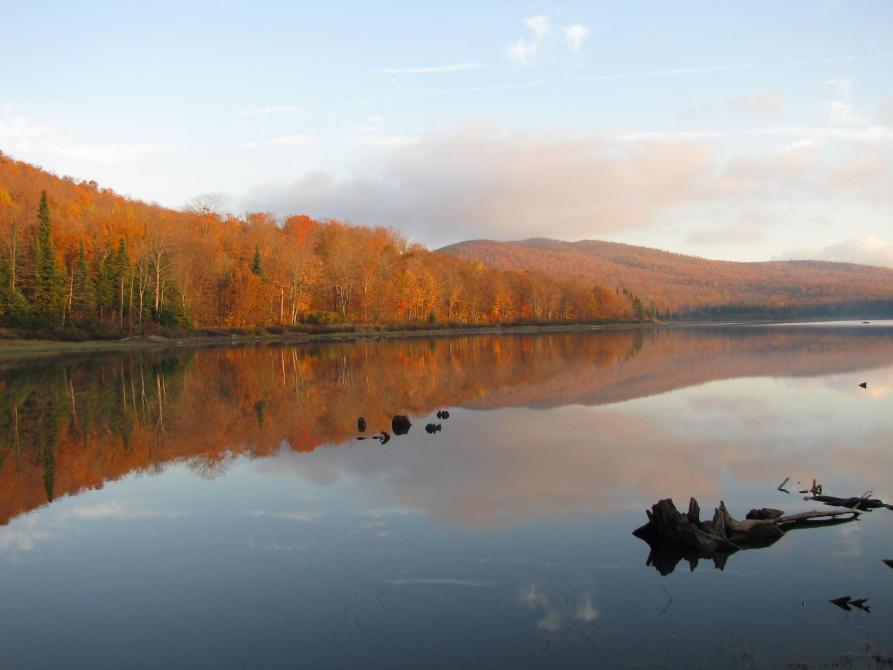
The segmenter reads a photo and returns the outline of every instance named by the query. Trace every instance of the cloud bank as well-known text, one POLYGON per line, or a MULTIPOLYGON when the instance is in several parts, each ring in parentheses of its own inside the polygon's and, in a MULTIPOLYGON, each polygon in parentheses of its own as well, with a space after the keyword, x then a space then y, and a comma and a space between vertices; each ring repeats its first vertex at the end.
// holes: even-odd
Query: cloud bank
POLYGON ((700 231, 702 241, 717 237, 733 239, 746 237, 756 220, 762 229, 773 223, 766 212, 774 205, 832 202, 847 198, 882 209, 893 207, 893 164, 884 146, 826 147, 807 140, 746 157, 722 157, 719 135, 706 134, 693 137, 644 133, 636 137, 512 132, 478 124, 435 133, 383 150, 379 160, 357 169, 351 178, 338 179, 321 172, 307 174, 287 185, 269 185, 256 188, 244 203, 249 209, 266 209, 280 215, 302 212, 319 217, 332 217, 363 224, 396 228, 412 238, 434 245, 472 238, 515 239, 538 236, 579 239, 645 228, 661 221, 670 212, 695 212, 712 206, 739 213, 700 231), (732 218, 749 231, 721 230, 732 218))

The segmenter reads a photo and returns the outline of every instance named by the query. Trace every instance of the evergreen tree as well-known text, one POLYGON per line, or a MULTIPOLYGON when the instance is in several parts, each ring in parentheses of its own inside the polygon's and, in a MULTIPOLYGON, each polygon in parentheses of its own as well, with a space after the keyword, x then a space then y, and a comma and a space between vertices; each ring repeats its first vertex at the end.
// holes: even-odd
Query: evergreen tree
POLYGON ((260 252, 257 246, 255 252, 251 268, 251 272, 257 276, 261 277, 263 275, 262 260, 260 252))
POLYGON ((34 262, 35 282, 32 302, 36 320, 40 326, 55 326, 62 325, 64 321, 65 297, 65 282, 56 264, 56 257, 51 232, 50 215, 46 191, 42 191, 38 215, 39 222, 38 233, 34 250, 34 262))

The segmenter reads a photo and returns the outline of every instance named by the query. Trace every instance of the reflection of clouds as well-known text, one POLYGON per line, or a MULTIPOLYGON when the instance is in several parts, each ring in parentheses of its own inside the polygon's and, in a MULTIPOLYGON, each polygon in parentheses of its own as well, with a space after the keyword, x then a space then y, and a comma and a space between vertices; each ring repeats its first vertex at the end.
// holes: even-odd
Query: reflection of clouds
POLYGON ((537 628, 550 632, 560 631, 563 627, 565 618, 590 623, 601 618, 601 612, 595 608, 591 594, 582 592, 574 609, 565 595, 563 608, 555 605, 555 599, 546 593, 539 584, 531 584, 520 591, 519 597, 522 603, 530 610, 541 610, 541 617, 536 624, 537 628), (562 613, 561 609, 567 610, 562 613))
POLYGON ((245 512, 245 515, 255 517, 266 517, 290 521, 294 521, 308 523, 317 523, 324 517, 324 513, 320 511, 297 510, 291 511, 270 512, 263 510, 250 510, 245 512))
POLYGON ((79 523, 86 523, 98 521, 130 521, 142 519, 178 519, 188 516, 188 512, 160 509, 140 502, 110 501, 91 505, 78 505, 60 510, 54 514, 49 510, 44 510, 32 516, 20 518, 11 522, 9 526, 0 528, 0 553, 30 552, 39 544, 58 537, 61 533, 72 529, 79 523))
POLYGON ((551 605, 548 597, 538 585, 532 584, 522 590, 520 597, 521 601, 531 610, 542 609, 542 616, 537 623, 536 627, 549 632, 556 632, 562 629, 562 622, 561 617, 555 608, 551 605))
POLYGON ((82 521, 105 520, 120 520, 127 521, 139 519, 175 519, 188 516, 189 512, 154 509, 137 503, 120 501, 112 501, 91 505, 80 505, 61 512, 57 515, 57 519, 62 522, 70 520, 82 521))
POLYGON ((409 516, 419 514, 418 510, 411 509, 403 507, 382 507, 370 509, 362 510, 358 512, 360 516, 375 519, 383 519, 393 517, 409 516))
POLYGON ((283 552, 305 552, 310 546, 308 543, 300 544, 257 543, 252 541, 253 542, 249 542, 249 548, 255 550, 283 552))
POLYGON ((578 604, 575 618, 585 622, 591 622, 600 618, 602 613, 593 606, 592 597, 588 594, 584 594, 578 604))
POLYGON ((496 582, 455 578, 401 578, 397 579, 388 579, 383 581, 392 586, 415 585, 426 585, 449 586, 473 588, 480 588, 496 586, 496 582))
POLYGON ((843 542, 844 546, 842 550, 836 553, 836 556, 847 560, 861 558, 863 554, 861 541, 862 537, 861 528, 860 524, 847 524, 836 529, 843 542))
POLYGON ((38 527, 37 519, 32 517, 23 520, 14 526, 0 528, 0 553, 31 552, 37 544, 56 538, 56 533, 38 527))
POLYGON ((361 528, 366 529, 375 529, 382 528, 386 527, 386 523, 382 521, 371 521, 365 523, 361 525, 361 528))

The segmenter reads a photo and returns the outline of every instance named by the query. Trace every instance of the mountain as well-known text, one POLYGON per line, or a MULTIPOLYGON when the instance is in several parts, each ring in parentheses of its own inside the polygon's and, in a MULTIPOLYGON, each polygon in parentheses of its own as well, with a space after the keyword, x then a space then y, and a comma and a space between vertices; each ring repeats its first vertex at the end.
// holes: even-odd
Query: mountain
POLYGON ((617 289, 624 288, 638 296, 645 308, 661 316, 826 315, 893 315, 893 269, 849 263, 809 261, 734 262, 712 260, 624 244, 594 240, 570 242, 541 238, 534 238, 516 242, 473 240, 451 245, 438 250, 468 260, 476 260, 495 267, 540 271, 559 278, 581 279, 617 289))

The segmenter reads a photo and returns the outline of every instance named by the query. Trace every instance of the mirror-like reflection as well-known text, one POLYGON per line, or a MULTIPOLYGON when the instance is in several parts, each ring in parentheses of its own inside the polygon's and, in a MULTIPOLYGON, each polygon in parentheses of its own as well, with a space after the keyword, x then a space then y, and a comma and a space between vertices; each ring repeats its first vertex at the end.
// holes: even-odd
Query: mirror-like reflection
POLYGON ((832 496, 872 495, 889 502, 893 477, 893 330, 835 328, 783 329, 743 327, 466 337, 281 346, 157 350, 0 363, 0 585, 7 597, 0 600, 0 667, 145 667, 355 667, 359 659, 371 667, 565 667, 589 663, 609 667, 775 667, 791 663, 870 665, 890 652, 883 612, 893 606, 893 573, 882 560, 893 559, 893 513, 881 508, 853 522, 780 536, 759 551, 738 552, 723 570, 671 570, 687 553, 654 554, 631 534, 655 500, 697 498, 706 510, 724 504, 741 515, 751 508, 776 508, 794 516, 822 504, 796 494, 817 478, 832 496), (847 594, 851 601, 870 597, 870 612, 829 603, 847 594), (393 429, 400 414, 412 423, 408 431, 393 429))
MULTIPOLYGON (((157 471, 170 461, 186 460, 202 477, 218 477, 235 455, 269 456, 283 447, 305 453, 323 445, 352 444, 358 415, 367 419, 371 433, 391 426, 394 413, 426 416, 445 406, 484 409, 609 405, 727 378, 765 376, 812 377, 893 365, 893 340, 886 331, 798 333, 752 329, 695 331, 631 331, 533 336, 489 336, 413 341, 342 343, 290 348, 267 347, 139 352, 33 364, 7 363, 0 376, 0 524, 58 497, 95 487, 133 471, 157 471)), ((651 474, 640 471, 657 434, 670 462, 662 463, 662 482, 680 488, 686 483, 694 494, 713 493, 714 472, 699 453, 703 445, 690 435, 676 436, 673 424, 657 425, 652 417, 629 417, 625 412, 608 410, 600 415, 597 432, 588 434, 573 411, 553 438, 577 443, 577 463, 583 462, 594 437, 624 451, 598 454, 611 480, 647 486, 651 474)), ((486 452, 511 441, 513 472, 527 459, 534 461, 539 488, 549 485, 550 468, 536 461, 545 444, 524 441, 524 434, 536 433, 537 414, 523 414, 499 430, 511 433, 495 440, 485 425, 486 439, 475 440, 472 461, 484 459, 486 452)), ((749 398, 744 403, 763 424, 771 418, 770 399, 749 398)), ((537 500, 544 505, 559 504, 573 472, 558 471, 554 500, 537 500)), ((694 398, 692 412, 723 412, 722 399, 694 398)), ((467 491, 466 500, 480 501, 490 486, 470 473, 462 481, 480 484, 481 491, 467 491)), ((712 457, 731 447, 716 433, 712 457)), ((886 394, 888 379, 871 385, 874 396, 886 394)), ((776 469, 778 456, 767 455, 776 469)), ((469 517, 487 513, 468 510, 469 517)))

